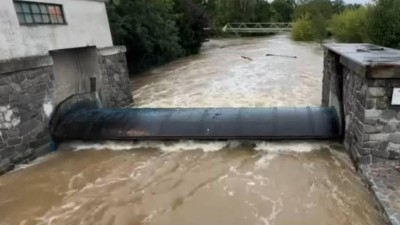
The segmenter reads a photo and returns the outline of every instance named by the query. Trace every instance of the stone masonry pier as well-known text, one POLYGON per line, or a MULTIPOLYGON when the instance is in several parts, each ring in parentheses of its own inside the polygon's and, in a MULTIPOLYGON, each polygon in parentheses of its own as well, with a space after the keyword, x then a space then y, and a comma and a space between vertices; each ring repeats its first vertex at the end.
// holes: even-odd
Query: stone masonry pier
POLYGON ((400 163, 400 104, 397 100, 396 93, 400 93, 396 88, 400 88, 400 51, 368 44, 325 44, 325 49, 322 106, 334 106, 341 117, 342 127, 344 135, 344 145, 365 181, 374 195, 378 205, 384 216, 390 224, 400 224, 400 173, 393 168, 400 163))

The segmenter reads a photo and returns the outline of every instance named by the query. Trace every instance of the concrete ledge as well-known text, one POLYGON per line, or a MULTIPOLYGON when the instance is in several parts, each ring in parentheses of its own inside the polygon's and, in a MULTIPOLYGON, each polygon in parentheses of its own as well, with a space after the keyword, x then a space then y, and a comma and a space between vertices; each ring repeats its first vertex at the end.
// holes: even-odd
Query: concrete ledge
POLYGON ((339 55, 341 64, 342 64, 361 76, 366 78, 377 79, 381 79, 400 78, 400 50, 393 49, 375 45, 369 44, 361 44, 325 44, 324 47, 329 50, 339 55))
POLYGON ((124 46, 109 46, 111 47, 99 48, 98 50, 100 55, 103 56, 116 55, 114 54, 125 53, 126 51, 126 47, 124 46))
POLYGON ((39 56, 20 58, 12 59, 10 60, 0 61, 0 74, 2 74, 14 72, 27 70, 37 68, 49 66, 53 66, 53 61, 51 57, 47 55, 45 56, 39 56))

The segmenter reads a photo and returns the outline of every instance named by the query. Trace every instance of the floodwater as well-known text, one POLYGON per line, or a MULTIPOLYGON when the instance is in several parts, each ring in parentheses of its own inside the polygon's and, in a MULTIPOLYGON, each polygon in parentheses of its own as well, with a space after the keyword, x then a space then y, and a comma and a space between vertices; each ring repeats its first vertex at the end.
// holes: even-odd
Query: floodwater
MULTIPOLYGON (((363 225, 375 225, 384 224, 379 213, 375 208, 369 193, 357 175, 348 157, 339 144, 331 142, 265 142, 213 141, 207 142, 181 141, 177 142, 143 142, 67 143, 56 153, 38 160, 32 164, 0 177, 0 224, 96 224, 137 225, 141 224, 162 225, 290 225, 294 224, 315 225, 327 224, 338 225, 356 224, 363 225)), ((318 45, 291 42, 287 36, 278 35, 269 37, 213 40, 205 45, 202 54, 181 59, 138 76, 132 80, 135 107, 222 107, 319 106, 321 97, 322 63, 323 52, 318 45), (267 54, 277 54, 286 56, 264 56, 267 54)))

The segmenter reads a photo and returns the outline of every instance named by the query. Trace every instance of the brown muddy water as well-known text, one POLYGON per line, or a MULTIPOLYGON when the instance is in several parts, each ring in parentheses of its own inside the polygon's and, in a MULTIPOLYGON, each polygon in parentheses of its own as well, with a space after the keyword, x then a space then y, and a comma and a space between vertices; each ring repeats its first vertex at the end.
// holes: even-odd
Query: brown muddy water
MULTIPOLYGON (((290 225, 294 224, 315 225, 327 224, 338 225, 356 224, 363 225, 375 225, 384 224, 372 201, 369 193, 357 175, 347 155, 336 142, 265 142, 213 141, 207 142, 181 141, 177 142, 141 142, 67 143, 62 145, 59 151, 0 177, 0 224, 101 224, 132 225, 146 224, 157 225, 290 225)), ((246 38, 222 40, 213 40, 206 44, 201 54, 181 59, 138 76, 132 80, 135 107, 257 107, 280 106, 316 106, 320 105, 323 54, 319 45, 292 43, 287 36, 278 35, 264 38, 246 38), (266 53, 297 56, 297 59, 286 57, 266 57, 266 53)))

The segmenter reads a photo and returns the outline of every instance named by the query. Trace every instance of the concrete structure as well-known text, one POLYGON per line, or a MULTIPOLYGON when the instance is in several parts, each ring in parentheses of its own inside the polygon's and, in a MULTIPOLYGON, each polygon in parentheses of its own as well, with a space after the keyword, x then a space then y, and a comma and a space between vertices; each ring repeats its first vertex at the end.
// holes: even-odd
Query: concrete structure
POLYGON ((48 122, 53 110, 59 102, 71 95, 90 91, 90 79, 95 77, 97 82, 97 92, 106 107, 119 107, 128 105, 132 102, 124 47, 113 45, 105 7, 105 0, 58 0, 46 1, 32 0, 24 1, 2 0, 0 8, 0 174, 13 168, 15 164, 28 161, 48 151, 51 139, 48 129, 48 122))
POLYGON ((334 106, 341 115, 344 133, 344 144, 360 172, 374 194, 380 208, 390 224, 400 224, 400 211, 398 207, 400 203, 400 174, 393 167, 399 163, 400 157, 400 113, 399 90, 395 89, 400 87, 400 51, 368 44, 326 44, 325 49, 322 106, 334 106))

